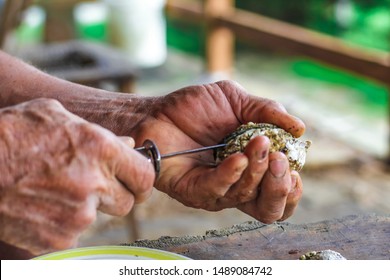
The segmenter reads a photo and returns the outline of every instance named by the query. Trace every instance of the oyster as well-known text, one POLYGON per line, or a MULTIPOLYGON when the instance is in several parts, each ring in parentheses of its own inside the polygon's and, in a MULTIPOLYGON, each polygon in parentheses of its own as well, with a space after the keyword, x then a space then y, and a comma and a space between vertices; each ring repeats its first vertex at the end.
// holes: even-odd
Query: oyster
POLYGON ((287 157, 289 161, 291 169, 298 171, 300 171, 305 163, 306 155, 307 151, 311 144, 311 141, 303 141, 296 138, 284 130, 272 124, 249 122, 238 127, 237 130, 223 139, 223 143, 227 144, 226 146, 217 150, 215 155, 217 162, 221 161, 230 155, 237 152, 243 152, 246 146, 251 139, 257 136, 267 136, 270 140, 270 152, 274 152, 279 151, 284 153, 287 157))
POLYGON ((331 250, 325 250, 321 251, 315 251, 309 252, 303 255, 298 259, 302 260, 346 260, 346 258, 344 257, 339 253, 335 251, 331 250))

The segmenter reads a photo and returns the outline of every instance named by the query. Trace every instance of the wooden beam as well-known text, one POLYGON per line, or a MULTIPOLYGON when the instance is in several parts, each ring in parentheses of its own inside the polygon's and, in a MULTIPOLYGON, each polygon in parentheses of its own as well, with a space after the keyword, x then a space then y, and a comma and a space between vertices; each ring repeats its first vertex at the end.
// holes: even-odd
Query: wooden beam
POLYGON ((184 1, 172 0, 168 0, 165 8, 167 13, 170 17, 188 22, 200 23, 205 20, 204 10, 202 4, 198 1, 184 1))
POLYGON ((254 45, 264 46, 310 57, 331 65, 336 66, 363 76, 388 84, 390 79, 390 72, 389 53, 375 50, 370 50, 360 47, 348 44, 339 39, 290 24, 275 20, 249 12, 237 10, 234 16, 229 18, 222 17, 217 20, 222 25, 228 27, 235 32, 238 37, 254 45))
MULTIPOLYGON (((389 53, 375 50, 369 50, 365 48, 348 44, 339 39, 287 23, 269 18, 253 13, 237 9, 236 8, 233 14, 226 15, 220 14, 215 16, 212 24, 227 27, 235 33, 236 37, 247 42, 252 45, 262 47, 267 46, 271 48, 309 57, 360 75, 366 77, 388 84, 390 79, 390 62, 389 53)), ((192 4, 187 6, 187 3, 179 0, 170 0, 167 5, 167 15, 185 20, 194 20, 199 21, 205 18, 201 5, 192 4)))

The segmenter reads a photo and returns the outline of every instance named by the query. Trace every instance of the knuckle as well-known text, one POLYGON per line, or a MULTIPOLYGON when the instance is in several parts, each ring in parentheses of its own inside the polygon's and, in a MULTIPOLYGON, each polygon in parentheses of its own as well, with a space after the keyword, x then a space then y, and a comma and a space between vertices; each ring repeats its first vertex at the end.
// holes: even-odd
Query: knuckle
POLYGON ((118 210, 117 216, 122 216, 120 217, 126 216, 130 212, 134 205, 135 199, 134 201, 134 196, 133 199, 127 199, 123 204, 118 210))
POLYGON ((221 86, 239 87, 242 88, 242 87, 237 81, 233 80, 226 79, 224 80, 218 81, 217 84, 221 86))
POLYGON ((275 196, 283 198, 288 196, 290 192, 290 186, 289 186, 286 184, 281 186, 275 190, 275 196))
POLYGON ((267 103, 266 106, 272 110, 283 111, 283 112, 287 110, 285 108, 280 102, 274 101, 276 100, 267 99, 267 103))
POLYGON ((73 220, 72 223, 69 227, 69 229, 70 233, 75 232, 75 233, 79 233, 83 231, 84 230, 96 220, 96 208, 92 209, 85 209, 88 207, 85 207, 81 209, 73 216, 73 220))
POLYGON ((99 139, 101 138, 96 128, 96 125, 91 123, 86 122, 82 122, 77 125, 79 132, 83 134, 82 135, 90 139, 90 138, 95 139, 99 139))
POLYGON ((97 155, 104 156, 114 156, 119 154, 119 145, 114 145, 114 141, 112 135, 107 131, 95 124, 87 122, 82 122, 78 124, 79 139, 82 144, 86 146, 92 147, 95 151, 97 155))
POLYGON ((57 100, 53 99, 41 98, 43 99, 41 99, 43 103, 47 105, 48 107, 57 109, 58 108, 64 108, 62 104, 57 100))
POLYGON ((214 189, 213 191, 212 189, 211 196, 212 197, 215 199, 221 198, 225 196, 226 192, 226 190, 220 189, 214 189))
POLYGON ((245 88, 238 82, 234 80, 222 80, 215 83, 215 84, 223 90, 229 90, 233 89, 238 92, 246 92, 245 88))
MULTIPOLYGON (((234 186, 230 184, 225 185, 224 183, 222 186, 223 187, 214 187, 209 189, 208 192, 210 194, 206 195, 208 196, 213 200, 215 200, 223 198, 228 198, 231 196, 229 190, 234 186)), ((237 197, 234 198, 237 199, 237 197)))
POLYGON ((86 211, 84 210, 78 217, 78 224, 82 227, 80 228, 84 228, 88 226, 93 223, 96 219, 96 211, 86 211))
POLYGON ((58 108, 64 108, 61 103, 57 100, 48 98, 38 98, 29 102, 30 105, 37 106, 43 106, 45 107, 57 109, 58 108))
POLYGON ((252 189, 248 190, 242 191, 238 194, 238 202, 240 203, 244 203, 252 200, 256 198, 257 196, 257 192, 252 189))

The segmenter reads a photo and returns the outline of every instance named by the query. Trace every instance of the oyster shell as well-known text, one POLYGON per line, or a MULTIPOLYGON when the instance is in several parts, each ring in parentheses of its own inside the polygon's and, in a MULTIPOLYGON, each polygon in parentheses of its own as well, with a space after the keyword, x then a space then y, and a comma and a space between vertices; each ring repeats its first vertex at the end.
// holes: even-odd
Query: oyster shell
POLYGON ((335 251, 331 250, 328 249, 328 250, 319 251, 315 251, 309 252, 303 255, 298 259, 300 260, 346 260, 346 258, 344 257, 339 253, 335 251))
POLYGON ((253 138, 260 135, 267 136, 270 140, 270 152, 274 152, 279 151, 284 153, 288 159, 290 164, 290 168, 297 171, 300 171, 305 163, 307 151, 311 144, 311 141, 303 141, 296 138, 284 130, 272 124, 249 122, 238 127, 237 130, 223 139, 223 143, 227 144, 226 146, 217 150, 215 155, 217 162, 221 161, 230 155, 237 152, 243 152, 249 141, 253 138))

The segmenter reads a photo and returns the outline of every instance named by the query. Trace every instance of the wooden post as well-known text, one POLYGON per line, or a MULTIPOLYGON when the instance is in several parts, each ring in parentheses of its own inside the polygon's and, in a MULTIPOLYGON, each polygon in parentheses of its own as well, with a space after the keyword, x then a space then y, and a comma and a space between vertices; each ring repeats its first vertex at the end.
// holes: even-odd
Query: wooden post
POLYGON ((39 1, 39 4, 42 6, 46 13, 45 38, 44 37, 45 42, 53 42, 64 41, 69 40, 75 37, 73 21, 73 9, 76 4, 81 1, 75 0, 52 0, 50 1, 39 1))
POLYGON ((119 82, 119 88, 120 92, 125 93, 134 93, 135 91, 135 79, 131 77, 129 78, 123 79, 120 81, 119 82))
POLYGON ((45 40, 47 42, 51 42, 66 41, 72 39, 74 39, 76 35, 75 32, 73 14, 75 6, 80 3, 85 2, 94 2, 94 0, 49 0, 51 1, 43 0, 34 0, 43 7, 46 13, 45 40))
POLYGON ((220 72, 229 74, 230 76, 233 65, 234 41, 234 33, 228 28, 218 25, 215 20, 220 16, 226 17, 230 14, 234 13, 234 0, 205 0, 204 7, 205 16, 207 24, 206 45, 206 57, 207 71, 210 73, 220 72))

